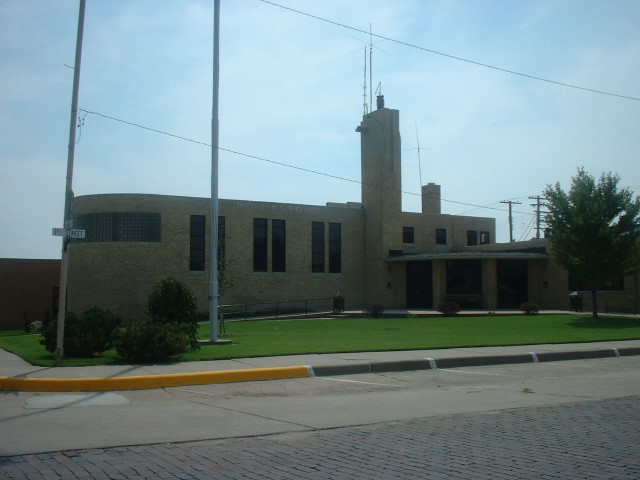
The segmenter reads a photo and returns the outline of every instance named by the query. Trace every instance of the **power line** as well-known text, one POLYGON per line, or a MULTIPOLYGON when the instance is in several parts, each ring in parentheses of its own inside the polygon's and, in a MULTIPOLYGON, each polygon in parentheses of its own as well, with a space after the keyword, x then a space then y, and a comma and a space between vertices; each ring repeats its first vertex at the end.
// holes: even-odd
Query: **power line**
MULTIPOLYGON (((219 147, 219 150, 229 153, 293 169, 330 178, 344 181, 361 185, 366 185, 378 188, 385 188, 378 185, 365 184, 361 181, 335 175, 277 161, 254 155, 245 153, 230 149, 219 147)), ((108 115, 102 113, 81 108, 77 110, 93 115, 156 133, 211 148, 211 144, 186 137, 174 134, 108 115)), ((480 205, 441 198, 441 201, 461 205, 472 207, 476 209, 485 209, 505 212, 506 210, 488 205, 484 206, 480 205)), ((417 193, 400 190, 400 193, 415 196, 421 197, 421 194, 417 193)), ((518 212, 524 214, 526 212, 518 212)))
POLYGON ((426 52, 446 57, 455 60, 498 71, 531 79, 557 85, 589 92, 631 100, 640 101, 640 98, 617 94, 556 81, 499 67, 437 51, 382 35, 373 33, 351 26, 292 8, 278 4, 268 0, 258 0, 264 3, 286 10, 347 29, 372 36, 377 38, 426 52))

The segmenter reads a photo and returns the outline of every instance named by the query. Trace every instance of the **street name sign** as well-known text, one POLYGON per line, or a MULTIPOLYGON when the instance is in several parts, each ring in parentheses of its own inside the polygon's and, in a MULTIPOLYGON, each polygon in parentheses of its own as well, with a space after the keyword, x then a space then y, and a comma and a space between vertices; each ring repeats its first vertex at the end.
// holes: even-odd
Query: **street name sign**
MULTIPOLYGON (((66 229, 66 237, 68 238, 81 239, 85 238, 85 230, 81 229, 66 229)), ((65 228, 52 228, 52 236, 65 236, 65 228)))

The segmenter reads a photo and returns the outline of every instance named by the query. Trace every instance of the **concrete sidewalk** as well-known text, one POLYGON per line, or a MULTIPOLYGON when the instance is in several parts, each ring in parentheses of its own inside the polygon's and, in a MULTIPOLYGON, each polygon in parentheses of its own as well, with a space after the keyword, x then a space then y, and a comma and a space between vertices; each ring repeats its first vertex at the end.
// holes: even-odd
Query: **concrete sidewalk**
POLYGON ((313 376, 326 376, 458 367, 539 362, 640 355, 640 340, 589 343, 528 345, 519 346, 458 348, 429 350, 373 352, 298 355, 149 365, 127 365, 80 367, 38 367, 31 365, 15 355, 0 349, 0 391, 85 391, 132 390, 187 385, 294 378, 313 376))

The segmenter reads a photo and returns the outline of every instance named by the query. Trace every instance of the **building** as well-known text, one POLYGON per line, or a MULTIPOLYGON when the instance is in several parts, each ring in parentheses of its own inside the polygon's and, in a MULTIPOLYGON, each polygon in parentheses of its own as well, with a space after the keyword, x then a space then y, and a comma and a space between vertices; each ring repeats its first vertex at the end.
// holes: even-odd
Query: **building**
MULTIPOLYGON (((569 309, 568 276, 551 260, 546 240, 495 244, 495 219, 441 214, 440 202, 441 186, 430 183, 422 187, 422 213, 403 212, 401 201, 401 155, 398 111, 383 107, 364 116, 356 130, 361 136, 361 202, 321 206, 220 199, 219 204, 219 256, 225 260, 225 273, 236 285, 222 296, 220 304, 250 304, 324 298, 344 295, 347 309, 365 309, 379 303, 387 308, 435 309, 441 301, 454 300, 464 307, 488 311, 503 308, 516 308, 524 301, 536 302, 542 309, 569 309)), ((207 310, 209 289, 210 199, 142 194, 101 194, 77 197, 75 201, 75 228, 87 230, 85 240, 74 240, 69 250, 68 308, 80 312, 95 305, 107 307, 125 317, 143 317, 145 304, 154 284, 169 275, 184 282, 194 290, 201 310, 207 310)))
POLYGON ((23 330, 27 323, 44 319, 47 311, 57 313, 58 303, 60 271, 60 260, 42 259, 23 259, 1 258, 0 263, 0 330, 23 330))

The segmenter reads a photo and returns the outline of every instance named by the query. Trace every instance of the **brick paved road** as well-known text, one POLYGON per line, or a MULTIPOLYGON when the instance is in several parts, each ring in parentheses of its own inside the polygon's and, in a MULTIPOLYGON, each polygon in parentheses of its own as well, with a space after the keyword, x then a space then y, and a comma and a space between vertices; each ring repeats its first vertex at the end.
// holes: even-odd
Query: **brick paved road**
POLYGON ((136 479, 149 478, 170 479, 414 479, 418 478, 439 479, 640 479, 640 396, 617 399, 531 408, 522 408, 486 413, 463 414, 361 426, 228 440, 207 441, 101 449, 73 450, 55 453, 13 456, 0 459, 0 478, 23 479, 136 479))

